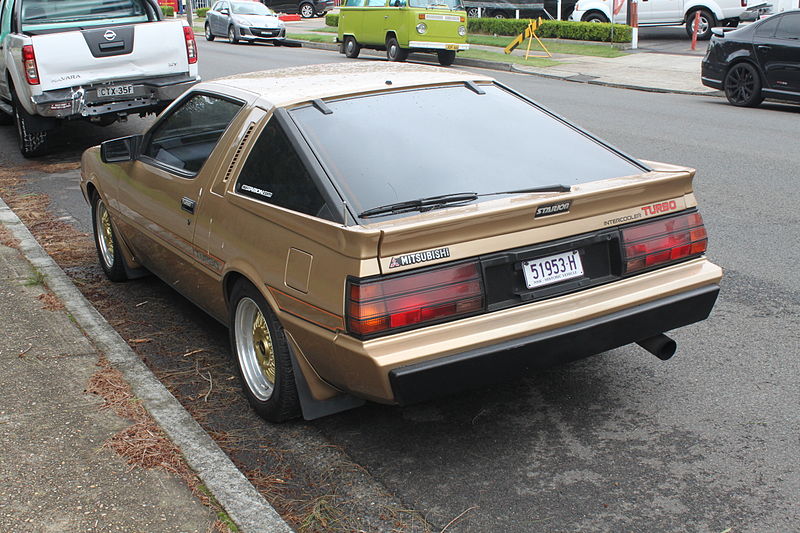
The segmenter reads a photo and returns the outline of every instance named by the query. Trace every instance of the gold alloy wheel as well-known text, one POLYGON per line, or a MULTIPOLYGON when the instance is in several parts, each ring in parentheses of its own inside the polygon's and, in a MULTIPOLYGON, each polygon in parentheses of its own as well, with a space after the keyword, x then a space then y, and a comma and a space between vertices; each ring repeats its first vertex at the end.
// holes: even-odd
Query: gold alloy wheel
POLYGON ((234 323, 234 331, 237 356, 246 384, 251 393, 260 401, 268 401, 273 393, 276 375, 276 364, 271 335, 264 316, 255 301, 245 296, 238 303, 234 323))
POLYGON ((109 214, 102 200, 98 200, 96 215, 96 231, 98 242, 100 248, 102 260, 109 269, 114 266, 114 248, 113 231, 109 214))

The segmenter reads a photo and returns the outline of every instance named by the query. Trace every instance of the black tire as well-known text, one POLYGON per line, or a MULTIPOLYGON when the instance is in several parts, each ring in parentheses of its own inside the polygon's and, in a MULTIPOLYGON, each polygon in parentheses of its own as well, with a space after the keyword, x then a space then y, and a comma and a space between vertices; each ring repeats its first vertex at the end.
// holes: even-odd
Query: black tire
POLYGON ((353 36, 346 36, 343 45, 344 55, 349 58, 358 58, 361 48, 361 47, 353 36))
POLYGON ((593 11, 584 16, 583 21, 587 22, 598 23, 608 23, 609 21, 607 17, 602 13, 595 11, 593 11))
POLYGON ((322 10, 324 11, 319 11, 315 13, 315 16, 318 17, 324 17, 327 13, 327 11, 322 10))
POLYGON ((128 279, 123 258, 111 220, 110 215, 106 208, 104 203, 99 194, 94 193, 92 197, 92 218, 94 233, 94 239, 100 264, 108 279, 114 282, 122 282, 128 279))
POLYGON ((389 61, 398 62, 402 62, 406 61, 409 53, 408 49, 401 48, 396 38, 393 36, 387 39, 386 44, 387 57, 389 61))
POLYGON ((754 107, 759 105, 764 99, 761 93, 762 84, 758 70, 751 64, 747 62, 740 62, 732 66, 728 71, 725 76, 723 85, 726 97, 732 105, 740 107, 754 107))
POLYGON ((282 326, 270 309, 265 299, 254 286, 245 280, 240 280, 234 285, 229 298, 229 328, 232 353, 236 360, 244 392, 250 404, 259 416, 270 422, 281 422, 300 416, 301 410, 287 340, 282 326))
POLYGON ((441 66, 448 66, 452 65, 456 57, 456 52, 452 50, 438 50, 437 53, 438 60, 441 66))
POLYGON ((493 19, 494 18, 499 19, 504 19, 508 18, 508 17, 505 12, 499 11, 497 11, 492 14, 493 19))
POLYGON ((315 14, 314 6, 311 3, 305 2, 299 6, 299 13, 303 19, 308 19, 313 18, 315 14))
POLYGON ((211 31, 210 26, 210 25, 207 21, 204 26, 204 31, 206 40, 208 41, 212 41, 216 38, 215 37, 211 31))
POLYGON ((697 37, 698 40, 707 40, 711 38, 712 32, 712 28, 716 26, 717 22, 715 17, 712 13, 705 9, 695 9, 688 14, 686 22, 686 30, 689 37, 693 36, 694 27, 695 13, 700 12, 700 22, 697 37))
POLYGON ((470 18, 477 18, 480 16, 480 12, 479 8, 475 7, 473 7, 467 9, 467 16, 470 18))
POLYGON ((30 158, 40 156, 46 154, 49 148, 49 131, 45 130, 33 132, 30 131, 30 125, 31 117, 27 112, 15 99, 13 103, 14 115, 14 119, 16 126, 19 150, 25 158, 30 158))
POLYGON ((238 44, 239 40, 236 36, 236 31, 233 25, 230 25, 228 29, 228 41, 232 44, 238 44))

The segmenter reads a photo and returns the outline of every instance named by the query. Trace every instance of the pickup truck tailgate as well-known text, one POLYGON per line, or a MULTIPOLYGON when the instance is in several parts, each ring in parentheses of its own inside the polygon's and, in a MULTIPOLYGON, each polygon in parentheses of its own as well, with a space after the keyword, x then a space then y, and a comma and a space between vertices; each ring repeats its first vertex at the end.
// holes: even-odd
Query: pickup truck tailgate
POLYGON ((129 79, 186 73, 189 67, 182 21, 173 20, 131 25, 117 26, 38 35, 32 37, 42 91, 129 79))

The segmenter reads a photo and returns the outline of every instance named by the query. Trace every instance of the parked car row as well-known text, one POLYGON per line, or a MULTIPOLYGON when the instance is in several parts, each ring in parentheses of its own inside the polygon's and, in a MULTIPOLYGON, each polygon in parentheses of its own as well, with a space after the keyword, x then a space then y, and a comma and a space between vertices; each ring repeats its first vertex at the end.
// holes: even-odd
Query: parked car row
POLYGON ((270 42, 279 46, 286 36, 285 24, 274 11, 260 3, 251 1, 241 1, 221 0, 216 2, 206 14, 204 26, 205 39, 212 42, 217 36, 227 38, 230 43, 236 44, 241 41, 252 42, 270 42))

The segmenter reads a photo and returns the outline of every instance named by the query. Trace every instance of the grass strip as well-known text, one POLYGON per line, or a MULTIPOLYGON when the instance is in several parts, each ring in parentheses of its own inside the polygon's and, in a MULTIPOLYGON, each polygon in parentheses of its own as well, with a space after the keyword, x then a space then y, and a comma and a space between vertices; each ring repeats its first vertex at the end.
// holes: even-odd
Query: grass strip
POLYGON ((523 56, 509 55, 502 53, 483 50, 471 49, 470 50, 459 52, 457 57, 485 60, 498 62, 518 64, 536 67, 548 67, 561 64, 561 62, 546 58, 536 58, 532 57, 527 60, 523 56))
MULTIPOLYGON (((622 51, 610 45, 596 44, 571 43, 544 39, 543 41, 551 53, 556 53, 600 57, 613 58, 625 55, 622 51)), ((468 35, 467 40, 470 44, 498 47, 505 48, 515 38, 504 36, 478 35, 468 35)), ((539 44, 534 41, 531 46, 531 51, 541 52, 539 44)), ((516 49, 524 51, 527 47, 527 39, 516 49)))

